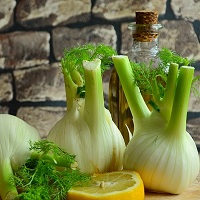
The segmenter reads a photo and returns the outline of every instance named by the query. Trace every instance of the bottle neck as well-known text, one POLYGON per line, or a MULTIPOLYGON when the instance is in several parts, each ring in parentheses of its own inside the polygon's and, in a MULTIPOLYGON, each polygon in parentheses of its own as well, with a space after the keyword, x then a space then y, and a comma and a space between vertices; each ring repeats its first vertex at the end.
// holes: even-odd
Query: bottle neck
POLYGON ((158 37, 154 39, 153 40, 148 42, 146 41, 147 42, 138 41, 133 39, 133 43, 131 51, 133 55, 137 55, 152 56, 152 57, 157 56, 157 55, 159 51, 159 39, 158 37))
POLYGON ((159 46, 158 37, 148 42, 147 41, 145 42, 137 41, 133 40, 133 45, 131 50, 127 55, 131 61, 138 63, 143 63, 147 65, 145 66, 151 66, 156 68, 158 66, 159 60, 158 56, 159 50, 159 46))
POLYGON ((163 28, 161 24, 142 24, 130 23, 128 27, 131 31, 132 30, 133 41, 133 45, 131 50, 132 51, 128 53, 128 55, 130 58, 131 59, 136 61, 136 62, 144 59, 149 60, 147 59, 152 59, 156 58, 159 51, 159 29, 163 28))

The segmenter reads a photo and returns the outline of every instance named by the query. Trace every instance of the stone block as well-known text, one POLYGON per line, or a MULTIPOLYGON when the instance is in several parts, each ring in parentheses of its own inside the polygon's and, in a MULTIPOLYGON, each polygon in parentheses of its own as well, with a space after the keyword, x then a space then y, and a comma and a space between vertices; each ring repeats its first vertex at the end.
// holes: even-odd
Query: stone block
POLYGON ((40 1, 36 0, 24 0, 22 1, 18 1, 18 3, 16 7, 16 18, 17 22, 21 24, 22 26, 30 28, 34 28, 50 26, 54 26, 63 24, 67 24, 79 22, 87 22, 90 18, 91 1, 89 0, 78 0, 74 1, 68 0, 62 1, 64 0, 44 0, 40 1))
POLYGON ((63 56, 63 52, 65 48, 68 49, 78 45, 82 45, 88 43, 94 43, 92 44, 102 43, 111 46, 116 50, 117 36, 113 26, 111 25, 96 25, 94 26, 90 26, 82 28, 78 28, 74 29, 65 27, 58 27, 54 29, 53 29, 52 33, 53 49, 54 55, 57 60, 60 60, 63 56))
POLYGON ((12 84, 13 80, 11 73, 3 73, 5 74, 0 74, 0 102, 8 102, 12 100, 13 98, 13 88, 12 84))
POLYGON ((64 115, 66 110, 66 108, 60 107, 22 107, 18 109, 17 116, 36 128, 39 132, 42 138, 45 138, 48 134, 51 129, 57 121, 61 119, 64 115))
POLYGON ((200 1, 198 0, 171 0, 171 6, 172 10, 178 20, 178 18, 185 19, 191 21, 200 20, 200 12, 199 14, 200 8, 200 1))
POLYGON ((35 66, 41 64, 45 64, 49 63, 50 44, 49 43, 50 37, 49 33, 45 32, 32 32, 28 31, 26 32, 16 31, 18 32, 14 32, 5 34, 0 34, 0 68, 21 68, 35 66))
POLYGON ((182 20, 174 20, 170 21, 165 20, 161 21, 161 23, 163 25, 163 29, 161 29, 160 34, 160 47, 166 47, 171 49, 175 51, 184 57, 192 58, 196 61, 200 61, 200 44, 198 40, 198 38, 194 30, 193 26, 190 22, 182 20))
POLYGON ((64 85, 63 76, 59 67, 59 63, 55 63, 51 65, 43 65, 41 66, 28 69, 18 70, 14 71, 15 83, 16 89, 15 87, 16 93, 16 99, 21 102, 28 101, 36 102, 41 101, 59 101, 66 100, 66 95, 64 85))
POLYGON ((159 14, 164 14, 166 9, 166 0, 154 0, 156 1, 143 0, 137 1, 139 0, 115 0, 117 1, 109 0, 96 0, 94 6, 92 10, 92 13, 97 17, 109 20, 117 20, 127 18, 131 18, 135 17, 135 11, 142 10, 157 10, 159 14))
POLYGON ((0 30, 6 30, 12 26, 14 22, 13 18, 14 14, 14 9, 16 5, 16 1, 12 0, 1 0, 0 5, 1 3, 0 10, 0 30))

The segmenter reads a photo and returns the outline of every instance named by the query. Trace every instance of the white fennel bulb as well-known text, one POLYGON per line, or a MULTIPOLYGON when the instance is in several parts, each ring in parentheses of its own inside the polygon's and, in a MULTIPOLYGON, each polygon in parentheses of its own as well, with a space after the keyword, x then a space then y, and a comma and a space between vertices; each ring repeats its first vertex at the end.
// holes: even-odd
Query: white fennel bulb
POLYGON ((194 141, 191 136, 186 130, 186 123, 187 111, 191 85, 193 78, 194 68, 190 66, 181 66, 179 71, 177 64, 170 64, 166 86, 165 93, 163 98, 156 98, 157 109, 150 111, 145 103, 138 87, 134 82, 134 77, 131 66, 127 56, 114 56, 113 59, 117 72, 133 116, 134 124, 134 129, 133 136, 125 151, 123 163, 125 169, 131 169, 137 171, 141 176, 143 180, 145 188, 152 191, 161 192, 165 192, 175 194, 179 194, 186 190, 196 178, 199 172, 199 155, 194 141))
POLYGON ((38 132, 35 128, 19 118, 15 116, 7 114, 0 114, 0 164, 1 168, 0 169, 0 195, 2 199, 13 199, 18 193, 16 188, 14 184, 11 179, 13 172, 23 165, 28 158, 29 158, 31 154, 29 149, 30 145, 30 141, 34 142, 40 140, 40 137, 38 132))
MULTIPOLYGON (((76 159, 81 170, 91 174, 101 172, 99 173, 122 169, 122 163, 125 146, 124 140, 119 130, 112 120, 110 112, 104 107, 104 101, 101 68, 101 60, 97 59, 90 61, 84 61, 80 64, 83 65, 84 76, 81 77, 76 65, 71 67, 74 69, 70 72, 68 64, 66 64, 67 60, 75 51, 71 51, 72 53, 67 53, 62 61, 62 69, 64 75, 67 99, 67 110, 65 115, 61 120, 56 123, 47 136, 47 140, 54 142, 68 152, 76 155, 76 159), (78 89, 84 85, 85 94, 83 98, 80 97, 80 93, 77 93, 78 89)), ((82 57, 77 53, 78 59, 82 57)), ((85 49, 81 50, 85 53, 85 49)))

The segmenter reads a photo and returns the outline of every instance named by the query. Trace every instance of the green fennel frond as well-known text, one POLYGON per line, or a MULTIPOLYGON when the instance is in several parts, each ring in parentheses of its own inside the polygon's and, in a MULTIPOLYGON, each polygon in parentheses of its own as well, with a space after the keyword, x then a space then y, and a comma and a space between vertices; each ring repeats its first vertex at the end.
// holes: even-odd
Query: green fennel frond
POLYGON ((195 61, 192 59, 188 59, 190 58, 180 56, 179 54, 174 51, 171 50, 167 48, 162 48, 159 53, 158 55, 160 59, 161 63, 159 64, 164 66, 162 67, 167 66, 169 66, 170 63, 175 63, 179 64, 180 68, 182 66, 187 66, 195 61))
POLYGON ((35 152, 20 169, 16 171, 14 175, 13 180, 19 191, 18 199, 27 200, 36 200, 40 199, 49 200, 62 200, 66 199, 68 190, 73 186, 80 186, 88 184, 90 179, 90 175, 81 172, 78 167, 75 168, 71 167, 71 163, 75 163, 75 156, 65 152, 53 143, 45 140, 37 142, 31 144, 30 150, 35 152), (51 162, 51 158, 55 158, 56 161, 59 158, 58 162, 51 162), (66 162, 64 165, 59 160, 66 162), (58 164, 61 163, 61 165, 58 164))
POLYGON ((68 166, 69 166, 75 162, 75 155, 74 155, 67 153, 57 145, 54 143, 46 140, 42 140, 34 143, 30 142, 30 151, 34 151, 34 155, 33 153, 32 156, 33 158, 33 155, 36 156, 38 155, 40 159, 47 159, 48 162, 48 159, 53 158, 51 159, 55 162, 54 163, 59 165, 60 164, 59 161, 61 160, 65 163, 65 167, 68 166))
POLYGON ((197 76, 196 76, 193 78, 192 85, 191 89, 194 95, 194 96, 199 97, 200 95, 200 87, 199 83, 200 79, 200 75, 199 75, 197 76))
POLYGON ((84 60, 91 61, 95 59, 100 59, 101 61, 101 70, 102 74, 113 65, 112 56, 117 54, 117 53, 112 47, 102 44, 100 44, 96 45, 88 43, 90 44, 86 44, 74 47, 69 50, 65 49, 63 58, 61 60, 61 67, 64 74, 66 73, 70 75, 71 76, 73 81, 77 86, 77 90, 76 95, 79 97, 84 98, 85 96, 85 80, 84 75, 83 62, 84 60), (80 81, 81 78, 81 83, 80 81))
POLYGON ((83 76, 84 76, 83 68, 82 64, 84 60, 91 61, 98 58, 99 59, 101 60, 101 65, 102 73, 110 67, 113 62, 111 58, 112 55, 116 55, 117 54, 115 50, 111 47, 103 44, 94 45, 89 43, 90 44, 86 44, 72 48, 69 50, 65 49, 64 52, 64 56, 61 61, 62 67, 63 69, 69 71, 67 72, 71 73, 71 71, 76 70, 83 76))
POLYGON ((135 81, 135 83, 140 89, 140 90, 143 94, 154 95, 155 87, 159 90, 160 96, 161 98, 164 94, 164 87, 166 83, 167 77, 166 71, 163 69, 163 65, 156 68, 151 66, 152 65, 147 66, 143 63, 137 63, 131 62, 133 72, 135 81))
MULTIPOLYGON (((135 82, 139 87, 142 92, 148 94, 153 95, 153 91, 155 88, 151 85, 155 85, 155 81, 160 91, 160 97, 163 97, 167 78, 167 72, 168 68, 171 63, 177 63, 180 67, 184 65, 184 66, 188 66, 190 64, 194 62, 194 60, 192 59, 185 58, 179 55, 175 52, 167 48, 163 48, 158 52, 158 57, 160 61, 157 67, 156 68, 151 65, 152 64, 147 65, 143 63, 136 63, 132 62, 132 66, 135 79, 135 82)), ((152 61, 149 62, 151 63, 152 61)))
MULTIPOLYGON (((134 76, 134 80, 135 84, 139 87, 142 94, 145 95, 150 95, 151 97, 150 102, 148 102, 154 109, 159 110, 157 103, 164 97, 165 92, 165 88, 168 74, 168 70, 169 66, 171 63, 175 63, 179 65, 179 67, 183 66, 187 66, 194 62, 194 60, 192 59, 186 58, 181 56, 175 52, 167 48, 161 48, 158 54, 159 63, 156 68, 151 66, 153 61, 149 61, 149 64, 131 62, 133 72, 134 76)), ((198 81, 199 81, 199 77, 195 77, 193 81, 192 91, 197 95, 199 95, 199 92, 196 86, 198 81)))

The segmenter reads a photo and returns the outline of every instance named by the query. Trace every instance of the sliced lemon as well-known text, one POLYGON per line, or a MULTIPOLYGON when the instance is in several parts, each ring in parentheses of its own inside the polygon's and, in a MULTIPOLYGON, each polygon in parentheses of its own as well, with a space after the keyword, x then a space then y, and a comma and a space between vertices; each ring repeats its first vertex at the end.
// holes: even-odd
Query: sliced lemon
POLYGON ((88 186, 86 187, 76 187, 72 188, 69 190, 67 200, 121 200, 144 200, 144 187, 143 182, 139 174, 133 171, 129 171, 121 170, 123 171, 119 171, 93 175, 91 180, 88 186))

